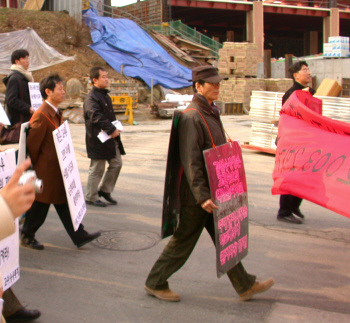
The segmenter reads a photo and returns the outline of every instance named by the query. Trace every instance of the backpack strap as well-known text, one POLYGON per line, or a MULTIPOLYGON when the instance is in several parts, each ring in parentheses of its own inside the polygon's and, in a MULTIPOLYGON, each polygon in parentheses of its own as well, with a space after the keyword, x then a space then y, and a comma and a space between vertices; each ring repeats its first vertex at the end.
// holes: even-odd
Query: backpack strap
POLYGON ((36 111, 39 113, 40 113, 45 116, 50 123, 56 128, 54 129, 58 129, 58 128, 54 123, 46 114, 41 111, 36 111))
POLYGON ((193 110, 198 112, 202 118, 208 130, 212 143, 212 147, 215 148, 216 146, 214 142, 212 134, 210 129, 204 117, 201 112, 197 109, 193 108, 189 108, 184 111, 181 113, 186 113, 188 111, 193 110))

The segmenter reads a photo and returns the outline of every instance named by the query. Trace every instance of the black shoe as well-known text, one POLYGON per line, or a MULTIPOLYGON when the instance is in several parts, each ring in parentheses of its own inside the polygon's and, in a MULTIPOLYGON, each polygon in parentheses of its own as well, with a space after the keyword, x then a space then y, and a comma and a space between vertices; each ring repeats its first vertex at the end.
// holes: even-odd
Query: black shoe
POLYGON ((82 241, 76 244, 78 248, 79 248, 92 241, 101 236, 101 233, 100 232, 97 232, 93 233, 88 233, 82 241))
POLYGON ((108 205, 100 200, 92 201, 87 201, 86 199, 86 204, 87 204, 99 207, 105 207, 108 205))
POLYGON ((24 307, 23 307, 20 309, 14 314, 5 318, 7 323, 16 322, 27 322, 35 320, 41 316, 41 312, 37 310, 29 310, 24 307))
POLYGON ((37 250, 42 250, 44 249, 44 245, 39 242, 34 238, 29 238, 21 237, 21 244, 24 248, 25 247, 37 250))
POLYGON ((98 194, 101 198, 101 196, 106 200, 112 204, 117 205, 117 201, 112 198, 110 193, 107 193, 102 191, 98 191, 98 194))
POLYGON ((301 220, 297 218, 292 215, 288 215, 290 216, 277 216, 277 220, 290 223, 297 224, 302 224, 302 221, 301 220))
POLYGON ((299 217, 304 219, 305 217, 301 212, 299 208, 295 210, 294 209, 293 214, 294 214, 298 216, 299 217))

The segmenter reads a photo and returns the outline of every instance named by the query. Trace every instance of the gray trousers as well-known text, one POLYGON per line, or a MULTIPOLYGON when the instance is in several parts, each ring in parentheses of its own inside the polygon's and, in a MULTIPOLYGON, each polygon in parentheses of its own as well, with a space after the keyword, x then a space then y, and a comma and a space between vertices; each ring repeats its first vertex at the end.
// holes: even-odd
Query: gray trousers
MULTIPOLYGON (((199 206, 183 206, 181 210, 179 226, 165 247, 162 253, 152 268, 146 281, 146 286, 153 289, 162 290, 169 288, 168 281, 169 277, 183 266, 192 252, 204 228, 206 228, 214 243, 215 239, 215 233, 213 215, 208 213, 199 206)), ((232 285, 238 294, 242 294, 251 288, 255 282, 256 277, 247 273, 242 263, 240 262, 226 273, 232 285)))
POLYGON ((112 193, 116 184, 118 178, 122 167, 122 159, 118 146, 116 149, 116 157, 108 160, 98 159, 91 159, 88 178, 87 187, 86 200, 93 202, 99 199, 98 190, 108 193, 112 193), (106 161, 109 163, 106 173, 105 168, 106 161))

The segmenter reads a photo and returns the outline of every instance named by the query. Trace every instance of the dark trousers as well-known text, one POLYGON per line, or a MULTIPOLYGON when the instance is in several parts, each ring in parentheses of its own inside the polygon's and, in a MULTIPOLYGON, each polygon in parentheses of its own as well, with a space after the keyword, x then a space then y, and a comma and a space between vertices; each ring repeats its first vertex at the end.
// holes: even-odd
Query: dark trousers
POLYGON ((4 302, 3 307, 3 315, 5 318, 10 316, 14 314, 23 307, 19 300, 18 300, 16 296, 13 292, 11 288, 8 288, 3 294, 3 298, 4 302))
MULTIPOLYGON (((35 201, 29 211, 27 211, 22 231, 22 237, 25 238, 33 239, 37 230, 41 227, 45 220, 49 210, 50 204, 35 201)), ((74 229, 71 218, 68 203, 62 204, 53 204, 56 210, 65 229, 75 245, 84 240, 88 233, 84 230, 84 226, 81 224, 76 232, 74 229)))
POLYGON ((293 215, 291 214, 298 210, 299 210, 300 204, 301 206, 302 199, 298 197, 291 195, 281 195, 280 198, 280 208, 277 215, 283 217, 293 215))
MULTIPOLYGON (((192 252, 204 228, 208 231, 214 243, 215 240, 215 233, 213 215, 206 212, 198 205, 193 207, 182 207, 179 226, 164 249, 162 253, 152 268, 146 281, 146 286, 153 289, 162 290, 169 288, 167 279, 184 265, 192 252)), ((226 273, 238 294, 243 293, 251 288, 255 281, 256 277, 247 273, 241 262, 226 273)))

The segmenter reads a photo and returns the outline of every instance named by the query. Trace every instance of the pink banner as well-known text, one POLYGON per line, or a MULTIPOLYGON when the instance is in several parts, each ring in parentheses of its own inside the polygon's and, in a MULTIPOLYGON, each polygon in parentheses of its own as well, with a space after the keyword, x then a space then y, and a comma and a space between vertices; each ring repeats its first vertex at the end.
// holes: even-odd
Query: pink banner
POLYGON ((218 207, 214 212, 217 264, 217 273, 218 277, 230 270, 248 254, 248 205, 247 186, 243 161, 240 147, 237 142, 230 142, 220 146, 210 149, 204 151, 204 155, 209 181, 212 199, 218 207))
POLYGON ((338 121, 323 116, 314 111, 320 111, 321 101, 312 97, 309 93, 302 91, 295 91, 282 108, 279 123, 278 142, 273 176, 274 182, 272 189, 272 194, 291 194, 318 204, 345 216, 350 218, 350 210, 348 204, 348 199, 350 195, 350 124, 338 121))

